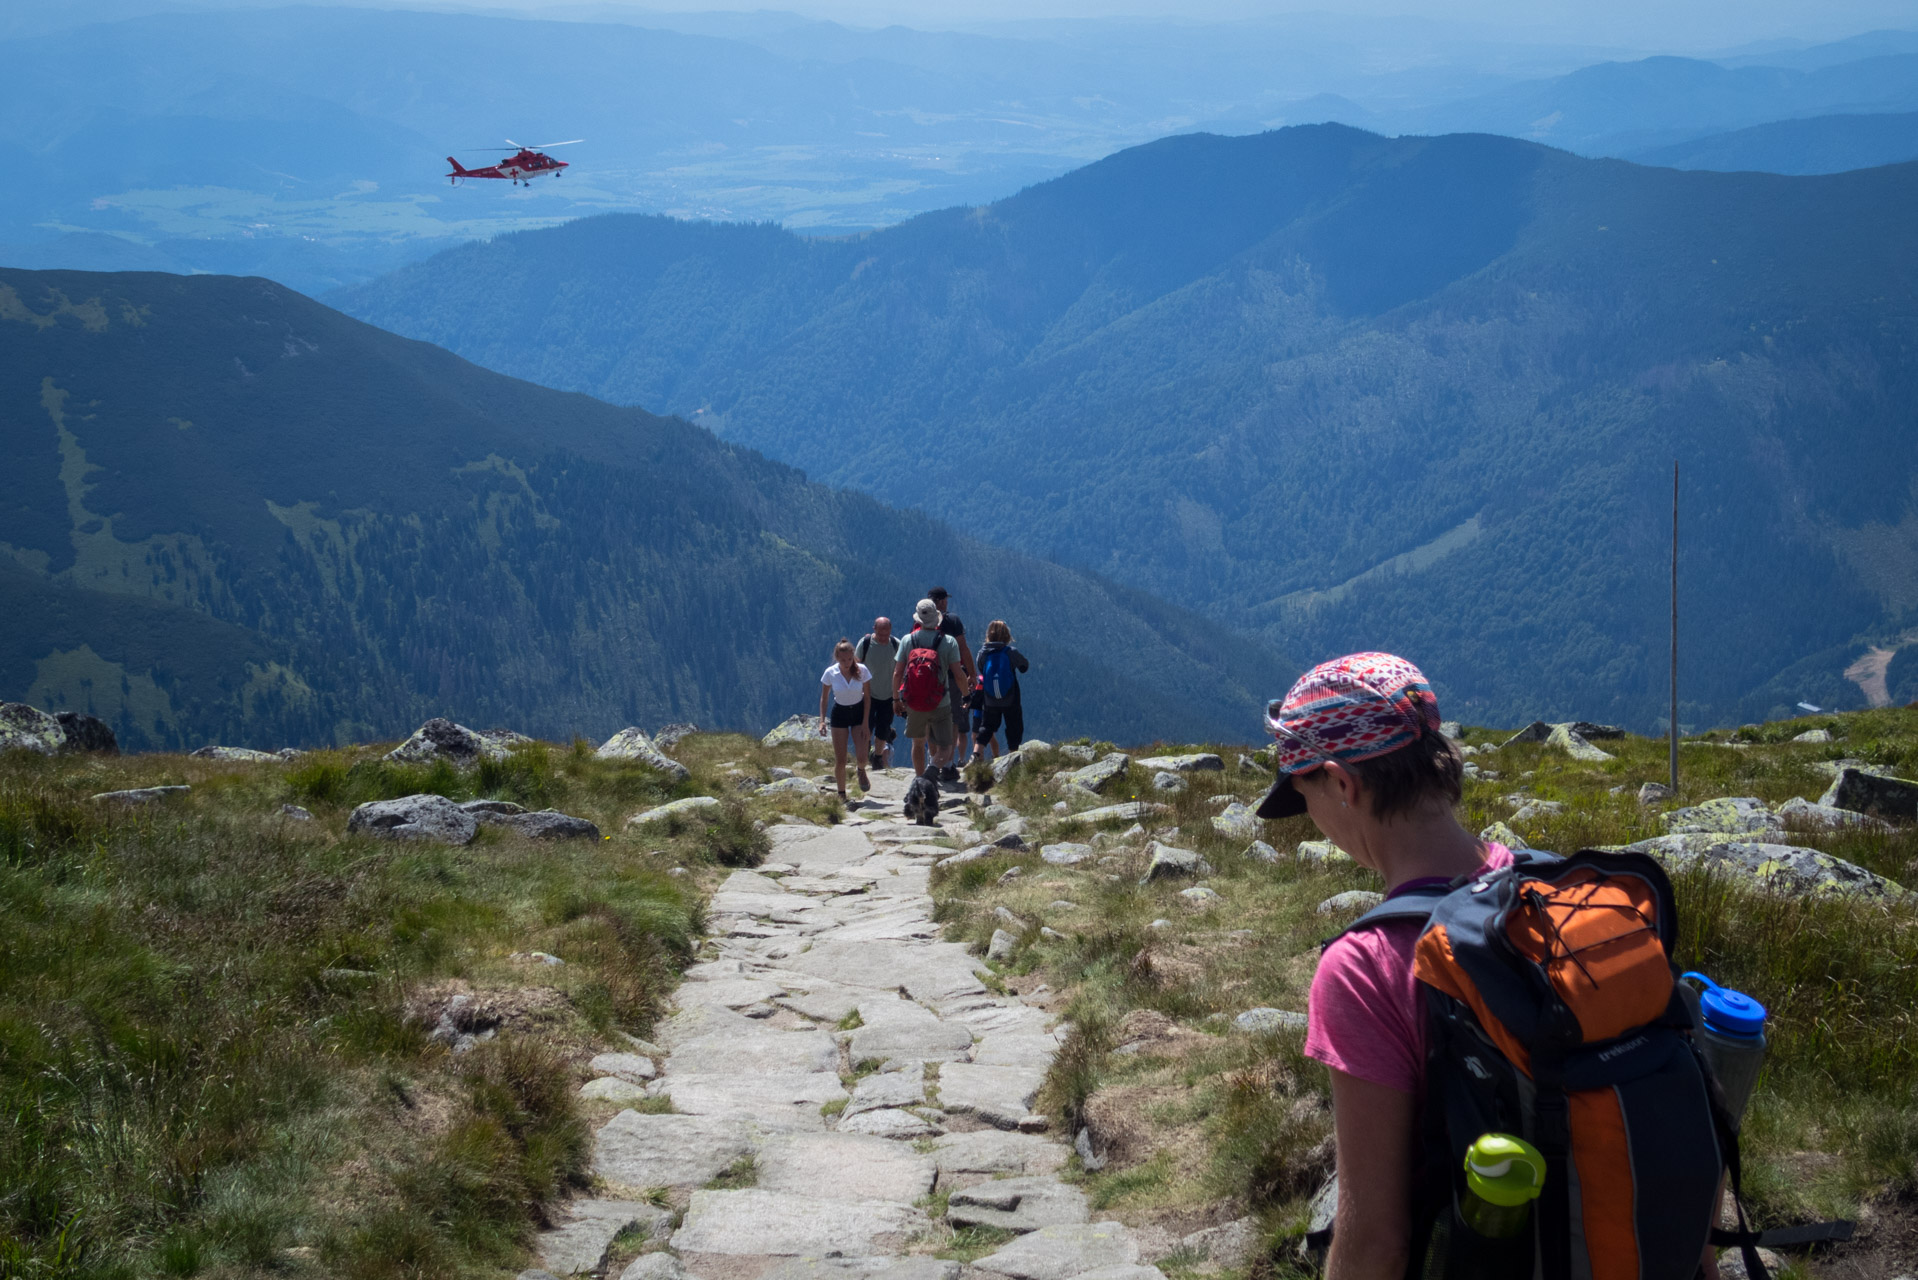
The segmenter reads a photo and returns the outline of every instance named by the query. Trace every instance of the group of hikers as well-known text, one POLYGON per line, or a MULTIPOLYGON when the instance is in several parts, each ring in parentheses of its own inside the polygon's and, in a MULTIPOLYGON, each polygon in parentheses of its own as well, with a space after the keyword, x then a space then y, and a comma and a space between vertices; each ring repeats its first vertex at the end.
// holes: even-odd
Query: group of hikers
POLYGON ((1006 621, 996 619, 987 625, 985 641, 976 655, 967 647, 964 623, 952 610, 948 589, 936 585, 914 606, 912 630, 896 637, 889 617, 881 616, 858 642, 843 637, 834 646, 833 661, 821 675, 819 732, 831 735, 835 756, 835 778, 840 798, 846 799, 848 758, 853 758, 859 788, 871 790, 867 769, 890 767, 898 718, 904 718, 914 774, 945 782, 958 783, 961 769, 972 757, 991 759, 999 752, 998 738, 1003 728, 1006 751, 1018 751, 1025 732, 1018 674, 1029 670, 1029 660, 1017 649, 1006 621))

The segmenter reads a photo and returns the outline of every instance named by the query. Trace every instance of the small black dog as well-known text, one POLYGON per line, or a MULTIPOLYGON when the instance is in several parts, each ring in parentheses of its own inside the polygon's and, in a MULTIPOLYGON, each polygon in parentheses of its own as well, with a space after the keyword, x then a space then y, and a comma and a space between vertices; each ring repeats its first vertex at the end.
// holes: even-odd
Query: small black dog
POLYGON ((904 815, 909 820, 920 825, 937 826, 940 803, 940 793, 936 782, 929 776, 922 775, 914 778, 904 798, 904 815))

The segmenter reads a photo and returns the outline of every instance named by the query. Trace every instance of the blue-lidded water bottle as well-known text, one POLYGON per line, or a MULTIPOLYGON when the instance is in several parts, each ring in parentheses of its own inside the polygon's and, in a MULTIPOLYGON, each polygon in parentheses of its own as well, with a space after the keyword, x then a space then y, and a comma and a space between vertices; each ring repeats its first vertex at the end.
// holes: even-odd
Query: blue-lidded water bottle
POLYGON ((1694 1038, 1719 1085, 1735 1126, 1739 1125, 1760 1073, 1768 1048, 1764 1032, 1767 1012, 1762 1004, 1741 992, 1720 986, 1705 975, 1694 971, 1681 976, 1702 983, 1704 990, 1696 996, 1697 1030, 1694 1038))

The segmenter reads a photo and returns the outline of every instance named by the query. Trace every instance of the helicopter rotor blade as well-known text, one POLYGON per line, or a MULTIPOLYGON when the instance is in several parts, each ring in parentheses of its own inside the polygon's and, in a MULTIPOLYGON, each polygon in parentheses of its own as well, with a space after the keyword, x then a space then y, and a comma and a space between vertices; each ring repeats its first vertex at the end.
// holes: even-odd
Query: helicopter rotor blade
POLYGON ((573 145, 584 142, 584 139, 575 139, 559 142, 552 142, 541 144, 535 144, 533 150, 543 150, 555 147, 569 145, 573 145))

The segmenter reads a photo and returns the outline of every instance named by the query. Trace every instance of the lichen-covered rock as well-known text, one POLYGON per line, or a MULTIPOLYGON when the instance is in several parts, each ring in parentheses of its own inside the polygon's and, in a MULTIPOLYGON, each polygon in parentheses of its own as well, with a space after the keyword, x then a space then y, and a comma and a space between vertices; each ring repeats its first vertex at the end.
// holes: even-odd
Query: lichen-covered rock
POLYGON ((1550 735, 1554 726, 1541 720, 1535 720, 1505 740, 1500 746, 1509 746, 1514 744, 1532 742, 1545 742, 1550 735))
POLYGON ((1643 806, 1650 806, 1673 798, 1677 795, 1670 786, 1656 782, 1647 782, 1642 784, 1637 793, 1637 802, 1643 806))
POLYGON ((636 727, 628 727, 615 734, 596 750, 595 758, 633 760, 666 775, 676 782, 684 781, 691 775, 687 767, 665 755, 643 731, 636 727))
POLYGON ((1721 797, 1705 801, 1695 806, 1674 810, 1661 815, 1661 822, 1669 834, 1696 834, 1707 833, 1733 835, 1753 834, 1780 830, 1780 824, 1763 800, 1756 797, 1721 797))
POLYGON ((1830 743, 1833 739, 1829 731, 1821 727, 1803 732, 1793 737, 1791 741, 1795 743, 1818 744, 1830 743))
POLYGON ((1247 859, 1268 864, 1276 863, 1280 856, 1277 850, 1262 840, 1254 840, 1247 848, 1244 855, 1247 859))
POLYGON ((446 797, 429 794, 417 794, 399 799, 368 802, 356 807, 348 820, 347 831, 389 839, 415 839, 457 845, 470 844, 477 832, 477 818, 446 797))
POLYGON ((1112 752, 1072 773, 1066 784, 1082 787, 1093 794, 1102 794, 1123 779, 1130 764, 1130 758, 1123 753, 1112 752))
POLYGON ((1067 743, 1056 748, 1058 754, 1064 758, 1078 764, 1089 764, 1097 758, 1097 754, 1091 746, 1078 743, 1067 743))
POLYGON ((1855 896, 1884 900, 1904 899, 1908 893, 1902 886, 1854 864, 1818 850, 1770 842, 1742 840, 1722 833, 1670 834, 1623 847, 1651 854, 1673 867, 1702 864, 1780 892, 1801 895, 1855 896))
POLYGON ((1334 895, 1318 904, 1317 913, 1323 915, 1354 914, 1368 910, 1383 901, 1383 895, 1375 891, 1363 890, 1349 890, 1334 895))
POLYGON ((1164 793, 1176 793, 1184 791, 1187 787, 1186 781, 1180 774, 1169 771, 1160 771, 1154 775, 1152 782, 1154 790, 1164 793))
POLYGON ((284 760, 279 754, 252 749, 214 745, 205 745, 189 753, 191 757, 230 762, 267 762, 280 763, 284 760))
POLYGON ((1216 831, 1230 839, 1251 841, 1258 838, 1261 832, 1260 822, 1253 810, 1242 803, 1235 801, 1226 806, 1219 814, 1212 817, 1211 824, 1216 831))
POLYGON ((1812 802, 1800 797, 1786 801, 1773 812, 1778 823, 1831 830, 1852 827, 1887 833, 1895 830, 1892 824, 1860 812, 1812 802))
POLYGON ((386 759, 397 763, 428 764, 442 759, 460 768, 476 766, 482 759, 504 760, 514 747, 530 743, 532 739, 508 730, 475 731, 443 717, 435 717, 427 721, 406 740, 387 755, 386 759))
POLYGON ((118 755, 119 750, 115 733, 106 722, 92 715, 69 711, 55 713, 55 718, 65 734, 64 751, 68 752, 118 755))
MULTIPOLYGON (((1300 862, 1351 861, 1350 855, 1328 840, 1308 840, 1299 842, 1295 850, 1295 856, 1300 862)), ((1500 827, 1504 824, 1493 824, 1500 827)))
POLYGON ((1516 850, 1530 847, 1524 839, 1503 822, 1494 822, 1479 833, 1480 840, 1502 845, 1509 849, 1516 850))
POLYGON ((1143 818, 1168 811, 1166 805, 1141 801, 1129 801, 1118 804, 1088 810, 1072 815, 1075 820, 1090 823, 1096 823, 1115 820, 1136 822, 1143 818))
POLYGON ((1843 768, 1838 771, 1831 785, 1820 799, 1821 805, 1854 811, 1893 821, 1918 821, 1918 783, 1856 768, 1843 768))
POLYGON ((1547 747, 1562 750, 1573 759, 1584 763, 1597 763, 1614 759, 1612 755, 1595 746, 1582 734, 1568 724, 1562 724, 1554 727, 1546 739, 1547 747))
POLYGON ((55 717, 23 703, 0 703, 0 751, 25 750, 44 755, 52 755, 63 749, 66 743, 65 731, 55 717))
POLYGON ((1307 1023, 1306 1014, 1269 1007, 1257 1007, 1243 1012, 1234 1018, 1234 1025, 1240 1030, 1256 1034, 1266 1034, 1281 1030, 1303 1030, 1307 1023))
POLYGON ((629 826, 638 827, 676 817, 710 820, 716 816, 720 803, 715 797, 695 796, 673 801, 635 815, 627 821, 629 826))
POLYGON ((995 782, 1002 782, 1013 772, 1022 766, 1026 758, 1025 752, 1030 748, 1023 747, 1020 749, 1006 753, 993 759, 990 766, 995 782))
POLYGON ((1222 771, 1224 767, 1222 757, 1212 753, 1190 753, 1184 754, 1143 758, 1137 762, 1141 767, 1149 770, 1177 772, 1222 771))
POLYGON ((567 839, 601 839, 600 829, 591 821, 550 809, 544 811, 507 814, 488 812, 474 813, 475 818, 482 824, 504 827, 532 839, 546 840, 567 839))
POLYGON ((1053 865, 1072 866, 1092 857, 1095 851, 1090 845, 1071 842, 1060 842, 1043 845, 1041 855, 1044 861, 1053 865))
POLYGON ((774 747, 785 745, 815 745, 821 740, 817 728, 818 718, 816 714, 799 713, 790 717, 764 735, 762 742, 763 746, 774 747))
POLYGON ((1524 802, 1512 813, 1511 822, 1531 822, 1542 818, 1556 815, 1563 812, 1564 806, 1562 802, 1547 800, 1532 799, 1524 802))

